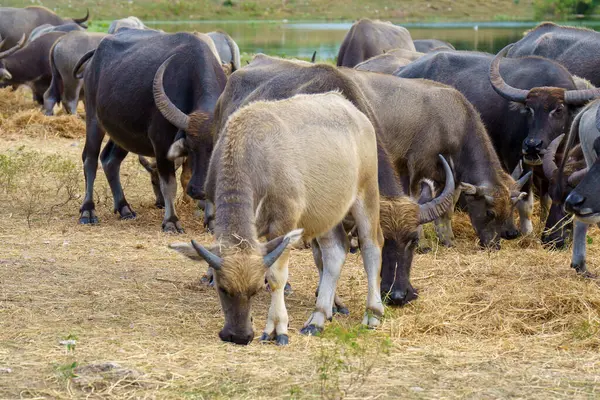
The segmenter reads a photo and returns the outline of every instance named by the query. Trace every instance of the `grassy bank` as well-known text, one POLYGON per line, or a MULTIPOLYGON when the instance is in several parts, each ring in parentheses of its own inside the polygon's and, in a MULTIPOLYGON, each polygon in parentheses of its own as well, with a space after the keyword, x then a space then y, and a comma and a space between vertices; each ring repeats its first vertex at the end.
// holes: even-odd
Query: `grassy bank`
MULTIPOLYGON (((89 7, 92 19, 105 20, 134 15, 146 20, 246 20, 279 19, 302 20, 354 20, 362 17, 379 18, 402 22, 433 21, 482 21, 505 20, 533 20, 532 0, 440 0, 421 1, 417 0, 405 0, 401 2, 389 2, 378 0, 225 0, 137 0, 123 1, 101 0, 96 1, 84 0, 73 2, 65 0, 48 0, 37 2, 65 16, 81 16, 89 7)), ((2 6, 21 7, 25 4, 23 0, 5 0, 2 6)))

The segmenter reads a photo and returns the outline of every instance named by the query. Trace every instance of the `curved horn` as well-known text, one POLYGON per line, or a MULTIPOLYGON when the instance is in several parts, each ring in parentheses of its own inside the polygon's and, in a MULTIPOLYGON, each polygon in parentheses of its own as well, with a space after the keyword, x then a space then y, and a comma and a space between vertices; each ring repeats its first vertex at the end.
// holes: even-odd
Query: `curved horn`
POLYGON ((266 255, 264 256, 263 261, 265 265, 266 268, 270 268, 281 255, 288 245, 290 241, 290 237, 284 237, 284 238, 278 246, 272 251, 266 255))
POLYGON ((207 262, 209 266, 216 270, 220 270, 222 268, 223 260, 218 256, 214 254, 199 244, 194 240, 192 240, 191 243, 194 248, 201 257, 207 262))
POLYGON ((550 143, 545 151, 543 158, 543 168, 544 174, 548 180, 552 179, 558 167, 555 160, 557 150, 561 143, 565 135, 566 134, 561 134, 550 143))
POLYGON ((89 19, 89 7, 86 12, 86 16, 82 18, 75 18, 71 19, 74 20, 72 21, 79 25, 85 22, 89 19))
POLYGON ((155 102, 158 109, 167 120, 176 127, 185 131, 188 129, 190 117, 175 106, 165 93, 163 85, 163 79, 166 69, 175 55, 171 55, 168 59, 161 64, 155 75, 153 83, 153 93, 155 102))
POLYGON ((529 92, 528 90, 518 89, 511 86, 506 83, 501 76, 500 71, 500 61, 505 56, 512 46, 512 44, 502 49, 494 58, 490 66, 489 77, 490 82, 494 90, 501 96, 508 100, 521 103, 524 103, 529 92))
POLYGON ((512 190, 520 192, 523 187, 531 177, 533 172, 534 171, 529 171, 518 180, 517 180, 513 186, 512 190))
MULTIPOLYGON (((11 48, 5 51, 0 53, 0 59, 7 57, 11 55, 17 51, 25 44, 26 36, 24 33, 21 38, 17 44, 11 48)), ((0 48, 5 43, 6 39, 4 39, 0 44, 0 48)))
POLYGON ((523 173, 523 168, 522 159, 521 159, 511 174, 511 176, 515 181, 519 179, 523 173))
POLYGON ((586 168, 577 171, 573 173, 568 177, 567 181, 570 186, 573 187, 577 186, 590 169, 586 167, 586 168))
POLYGON ((445 158, 440 153, 439 157, 443 165, 446 176, 446 180, 443 192, 436 198, 426 203, 419 206, 419 223, 424 224, 432 221, 438 218, 447 211, 453 204, 455 188, 455 184, 453 172, 445 158))
POLYGON ((578 105, 582 105, 596 98, 600 97, 600 88, 595 88, 593 89, 573 90, 569 90, 565 91, 564 97, 567 104, 578 105))

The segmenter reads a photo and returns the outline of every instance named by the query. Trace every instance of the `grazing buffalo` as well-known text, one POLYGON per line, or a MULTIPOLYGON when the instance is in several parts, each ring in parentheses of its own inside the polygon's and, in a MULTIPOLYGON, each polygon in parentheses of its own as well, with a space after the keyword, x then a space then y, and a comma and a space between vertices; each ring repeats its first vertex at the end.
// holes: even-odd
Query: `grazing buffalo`
POLYGON ((27 85, 33 90, 33 99, 41 105, 43 104, 43 96, 50 84, 52 77, 52 73, 49 61, 49 53, 56 40, 65 35, 65 32, 51 32, 43 35, 28 45, 22 48, 21 47, 25 41, 25 36, 12 48, 0 53, 0 81, 4 84, 16 87, 20 85, 27 85))
POLYGON ((214 42, 222 63, 231 66, 231 71, 233 72, 241 68, 240 55, 240 51, 237 44, 227 33, 219 31, 206 33, 214 42))
POLYGON ((431 51, 440 49, 451 50, 455 50, 454 46, 447 42, 441 40, 435 39, 423 39, 419 40, 415 40, 413 41, 415 48, 417 52, 426 53, 431 51))
POLYGON ((14 47, 20 40, 23 35, 28 36, 37 27, 41 25, 48 24, 56 26, 70 23, 74 23, 82 26, 89 19, 89 10, 84 18, 62 18, 47 8, 38 6, 31 6, 23 8, 0 7, 0 36, 7 40, 0 46, 0 50, 5 50, 14 47))
POLYGON ((532 55, 548 58, 558 62, 567 68, 571 74, 587 79, 595 86, 600 87, 600 67, 596 56, 600 53, 600 33, 590 29, 560 26, 550 22, 544 22, 528 32, 522 39, 515 43, 508 53, 508 57, 514 58, 532 55))
MULTIPOLYGON (((496 156, 478 117, 468 102, 456 90, 434 83, 400 79, 390 76, 297 61, 290 61, 259 55, 247 66, 232 74, 215 110, 215 131, 219 132, 230 115, 242 106, 256 100, 281 99, 300 93, 319 93, 324 91, 339 90, 361 110, 373 123, 380 143, 379 156, 379 185, 382 196, 382 224, 385 240, 382 291, 390 294, 390 303, 401 304, 416 298, 416 292, 410 284, 409 275, 414 246, 418 243, 418 227, 427 221, 405 218, 412 213, 405 210, 415 206, 414 202, 406 198, 396 178, 394 164, 405 178, 406 187, 417 194, 421 178, 433 178, 440 187, 444 185, 444 177, 440 171, 437 154, 443 154, 457 165, 462 165, 460 176, 472 191, 470 212, 483 245, 497 245, 496 225, 504 223, 510 212, 510 190, 514 183, 508 174, 502 174, 496 156), (428 104, 428 109, 422 108, 418 104, 428 104)), ((450 210, 451 194, 429 222, 450 210)), ((208 214, 206 221, 211 222, 208 214)))
POLYGON ((178 153, 183 149, 188 153, 193 169, 200 171, 188 185, 187 190, 194 196, 203 183, 212 144, 210 129, 214 106, 226 83, 226 78, 218 61, 205 43, 189 33, 164 34, 148 30, 124 29, 114 35, 110 35, 101 41, 95 52, 89 52, 81 59, 75 69, 91 58, 84 74, 86 121, 86 144, 83 152, 84 170, 86 178, 86 195, 81 210, 80 223, 98 223, 93 200, 93 189, 102 139, 107 132, 113 145, 104 147, 101 157, 102 164, 113 194, 115 210, 123 218, 134 218, 135 214, 125 198, 120 182, 119 171, 121 162, 129 152, 156 158, 161 190, 165 203, 165 215, 162 225, 164 232, 181 232, 182 228, 175 211, 174 202, 176 192, 175 165, 167 156, 179 130, 186 130, 184 143, 178 142, 178 153), (167 58, 172 59, 171 68, 161 73, 160 80, 165 86, 154 86, 154 74, 167 58), (172 111, 173 104, 191 115, 172 111))
POLYGON ((394 25, 390 22, 384 22, 377 20, 373 21, 369 19, 361 19, 352 26, 342 43, 337 58, 337 66, 354 67, 358 64, 368 59, 396 48, 405 50, 416 51, 409 31, 405 28, 394 25))
POLYGON ((61 25, 56 26, 49 24, 45 24, 38 27, 33 30, 30 34, 26 42, 26 45, 46 33, 53 32, 64 32, 66 33, 74 31, 84 31, 86 29, 75 23, 68 23, 61 25))
MULTIPOLYGON (((573 252, 571 267, 584 276, 593 276, 587 271, 586 260, 587 230, 589 225, 600 223, 600 198, 599 194, 600 166, 599 158, 600 154, 600 101, 591 102, 576 118, 571 128, 567 142, 565 146, 566 152, 572 147, 575 141, 579 139, 585 160, 589 170, 574 189, 570 193, 565 201, 564 210, 574 215, 576 220, 574 229, 573 252)), ((565 170, 565 163, 563 162, 559 170, 559 176, 564 182, 565 170)))
MULTIPOLYGON (((484 53, 457 51, 441 51, 428 54, 398 71, 395 75, 404 78, 424 78, 451 85, 460 91, 476 107, 482 118, 505 170, 512 171, 523 157, 530 169, 535 166, 535 182, 545 203, 545 209, 549 210, 548 183, 541 168, 543 151, 552 140, 568 130, 573 117, 581 105, 592 97, 589 91, 579 91, 573 78, 567 70, 556 62, 538 57, 526 57, 518 59, 502 58, 502 51, 497 57, 484 53)), ((533 211, 533 195, 518 204, 521 218, 521 233, 528 234, 534 230, 530 219, 533 211)))
POLYGON ((138 29, 147 29, 144 23, 138 18, 134 16, 129 16, 129 17, 116 20, 112 21, 110 25, 107 34, 115 34, 119 30, 123 28, 138 29))
POLYGON ((100 42, 106 35, 102 33, 72 32, 58 39, 51 48, 49 60, 52 74, 52 79, 49 88, 44 94, 44 110, 46 115, 53 115, 54 106, 59 102, 61 102, 65 111, 70 114, 76 114, 77 105, 79 100, 80 92, 83 86, 83 80, 73 76, 73 70, 78 61, 88 52, 96 48, 100 42))
POLYGON ((332 318, 335 291, 348 248, 347 238, 341 223, 349 212, 357 224, 362 257, 368 281, 367 309, 362 323, 373 328, 379 325, 384 311, 378 284, 381 266, 383 237, 379 221, 379 194, 377 176, 377 142, 374 129, 368 118, 340 94, 334 93, 300 95, 277 101, 258 101, 241 108, 230 116, 216 143, 208 177, 214 184, 207 195, 215 206, 215 245, 211 251, 196 243, 171 246, 182 253, 204 259, 215 272, 215 281, 225 318, 225 325, 219 335, 222 340, 239 344, 249 344, 254 336, 251 314, 251 301, 263 288, 265 273, 271 289, 271 304, 261 341, 275 340, 278 345, 288 345, 288 317, 284 299, 284 287, 288 277, 289 247, 299 240, 315 240, 320 248, 323 271, 315 310, 305 324, 300 333, 312 335, 322 330, 326 321, 332 318), (267 236, 269 243, 259 243, 259 236, 267 236))

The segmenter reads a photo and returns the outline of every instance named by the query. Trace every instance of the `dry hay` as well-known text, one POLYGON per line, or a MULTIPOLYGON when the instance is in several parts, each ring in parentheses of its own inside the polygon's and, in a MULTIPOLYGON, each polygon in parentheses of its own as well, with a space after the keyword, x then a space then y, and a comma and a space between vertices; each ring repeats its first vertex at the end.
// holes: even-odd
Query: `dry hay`
POLYGON ((42 138, 54 137, 73 138, 77 138, 85 136, 85 122, 79 115, 66 115, 60 111, 56 116, 45 116, 40 110, 39 105, 35 104, 27 90, 20 88, 13 92, 11 88, 0 89, 0 136, 7 137, 14 135, 22 136, 23 135, 42 138))
MULTIPOLYGON (((374 332, 357 331, 365 307, 366 281, 359 255, 349 255, 337 290, 351 311, 350 317, 336 317, 326 330, 325 338, 303 337, 297 333, 313 307, 317 276, 310 250, 292 250, 290 279, 294 292, 286 298, 290 319, 290 346, 283 348, 255 343, 243 348, 223 343, 216 336, 224 321, 215 291, 198 283, 206 265, 189 261, 166 248, 169 243, 194 238, 204 244, 211 243, 193 209, 180 204, 178 210, 187 234, 175 236, 160 233, 162 211, 154 209, 149 179, 134 157, 127 157, 121 171, 126 195, 139 217, 133 221, 119 221, 112 211, 112 200, 101 169, 97 176, 95 197, 101 225, 92 227, 77 225, 79 200, 48 210, 48 216, 28 228, 25 218, 5 206, 0 215, 0 398, 32 397, 79 398, 87 395, 112 398, 342 398, 508 398, 596 398, 600 373, 600 291, 597 281, 577 277, 569 267, 570 251, 548 252, 534 239, 505 242, 499 252, 480 251, 466 215, 458 212, 455 218, 457 247, 445 250, 432 240, 432 253, 414 256, 413 283, 420 291, 419 299, 405 308, 388 308, 382 326, 374 332), (86 373, 90 366, 119 364, 105 373, 86 373), (73 349, 64 345, 70 338, 77 341, 73 349)), ((0 155, 20 145, 49 154, 55 152, 80 166, 81 139, 25 137, 17 143, 0 139, 0 155)), ((268 292, 259 294, 254 306, 255 332, 258 338, 264 325, 269 302, 268 292)), ((599 231, 591 229, 588 256, 590 269, 598 273, 599 231)))

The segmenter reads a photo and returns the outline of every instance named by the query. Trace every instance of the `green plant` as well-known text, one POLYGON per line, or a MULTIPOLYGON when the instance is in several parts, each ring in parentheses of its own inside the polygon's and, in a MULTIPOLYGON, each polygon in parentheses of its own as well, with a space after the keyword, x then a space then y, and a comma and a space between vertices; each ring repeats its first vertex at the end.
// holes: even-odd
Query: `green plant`
POLYGON ((316 360, 318 367, 319 390, 321 398, 334 400, 342 399, 353 390, 363 385, 376 363, 380 358, 382 354, 388 354, 392 342, 387 338, 381 338, 367 328, 361 325, 357 327, 347 328, 334 323, 326 328, 321 335, 322 340, 316 360))
POLYGON ((74 371, 75 369, 78 365, 76 361, 73 361, 75 362, 60 365, 56 365, 56 370, 60 378, 67 380, 69 379, 76 378, 77 376, 74 371))
POLYGON ((588 15, 592 13, 595 7, 599 4, 598 0, 535 0, 533 5, 534 9, 534 14, 536 19, 543 19, 547 17, 558 18, 566 18, 574 14, 588 15))

